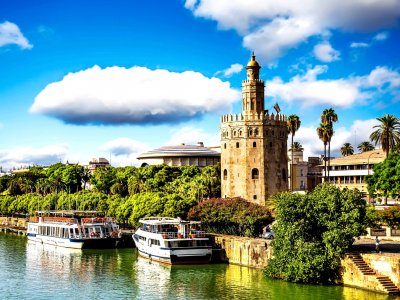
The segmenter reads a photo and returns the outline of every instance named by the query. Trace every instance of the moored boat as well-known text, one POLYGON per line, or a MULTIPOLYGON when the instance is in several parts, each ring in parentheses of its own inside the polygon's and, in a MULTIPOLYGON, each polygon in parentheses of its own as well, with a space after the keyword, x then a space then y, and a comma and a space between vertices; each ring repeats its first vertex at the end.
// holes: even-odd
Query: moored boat
POLYGON ((29 240, 63 247, 80 249, 85 248, 97 249, 98 248, 115 248, 118 244, 121 238, 119 228, 114 219, 105 216, 104 212, 90 211, 37 211, 35 216, 30 218, 27 229, 27 236, 29 240))
POLYGON ((199 229, 200 222, 196 221, 184 221, 179 218, 157 217, 142 218, 138 221, 143 225, 133 234, 133 239, 138 250, 140 256, 156 261, 169 264, 186 264, 209 263, 211 258, 212 248, 209 244, 209 240, 206 236, 204 232, 199 229))

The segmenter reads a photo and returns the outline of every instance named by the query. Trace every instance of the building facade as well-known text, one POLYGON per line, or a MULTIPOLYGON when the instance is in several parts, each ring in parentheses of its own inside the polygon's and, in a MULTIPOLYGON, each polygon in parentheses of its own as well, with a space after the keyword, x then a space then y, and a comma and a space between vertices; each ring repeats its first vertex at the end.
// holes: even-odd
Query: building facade
MULTIPOLYGON (((366 199, 370 200, 370 196, 367 189, 367 184, 365 180, 366 176, 373 174, 373 166, 383 161, 386 157, 385 153, 380 149, 379 149, 338 158, 332 159, 330 162, 329 178, 325 179, 341 188, 357 189, 362 192, 366 199)), ((323 171, 323 176, 326 176, 323 171)))
MULTIPOLYGON (((308 157, 308 161, 304 161, 303 155, 303 151, 293 151, 293 174, 288 173, 290 177, 288 182, 289 184, 289 190, 293 178, 293 191, 312 191, 318 184, 322 182, 321 177, 322 173, 321 160, 319 157, 308 157)), ((289 150, 288 155, 289 159, 288 166, 288 170, 292 169, 291 168, 291 150, 289 150)))
POLYGON ((175 146, 166 146, 152 150, 148 152, 144 153, 137 157, 138 160, 142 161, 142 166, 148 165, 152 165, 165 164, 169 166, 187 166, 194 165, 200 167, 204 167, 210 165, 214 165, 220 162, 220 153, 204 146, 203 142, 200 142, 195 145, 187 145, 183 144, 175 146))
POLYGON ((287 191, 288 187, 287 172, 288 163, 287 154, 287 119, 285 115, 269 113, 264 107, 264 81, 258 78, 260 67, 253 53, 251 59, 246 67, 247 73, 247 79, 242 81, 242 113, 237 115, 222 115, 220 124, 221 134, 221 197, 241 197, 252 202, 263 205, 269 196, 280 191, 287 191))

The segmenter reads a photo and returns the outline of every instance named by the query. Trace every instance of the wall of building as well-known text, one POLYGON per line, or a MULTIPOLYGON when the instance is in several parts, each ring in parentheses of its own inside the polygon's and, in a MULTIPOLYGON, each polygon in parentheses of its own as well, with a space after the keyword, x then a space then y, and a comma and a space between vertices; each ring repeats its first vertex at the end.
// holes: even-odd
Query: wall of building
POLYGON ((222 197, 242 197, 247 200, 261 205, 265 205, 265 200, 271 195, 280 191, 286 191, 288 187, 287 178, 288 174, 287 167, 287 133, 286 116, 263 113, 246 113, 248 114, 230 115, 224 115, 221 119, 221 168, 222 172, 221 189, 222 197), (252 170, 257 168, 258 172, 257 178, 252 178, 252 170))

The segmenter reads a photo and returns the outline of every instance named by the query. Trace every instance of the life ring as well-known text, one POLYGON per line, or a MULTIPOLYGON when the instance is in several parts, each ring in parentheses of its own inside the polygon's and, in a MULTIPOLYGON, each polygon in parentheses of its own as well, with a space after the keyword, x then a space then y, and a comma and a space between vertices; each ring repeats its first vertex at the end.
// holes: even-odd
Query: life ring
POLYGON ((92 237, 97 237, 98 235, 99 234, 93 231, 90 233, 91 238, 92 237))
POLYGON ((117 231, 113 231, 111 234, 112 237, 118 237, 119 233, 117 231))

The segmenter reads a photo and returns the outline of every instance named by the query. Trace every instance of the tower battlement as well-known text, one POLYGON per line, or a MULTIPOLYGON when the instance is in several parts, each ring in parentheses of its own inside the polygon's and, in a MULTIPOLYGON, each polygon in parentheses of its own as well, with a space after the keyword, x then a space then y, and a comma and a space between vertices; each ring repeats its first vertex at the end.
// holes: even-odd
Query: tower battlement
POLYGON ((242 85, 254 83, 260 83, 264 84, 264 80, 258 79, 250 79, 252 80, 247 79, 246 80, 242 80, 242 85))
POLYGON ((282 123, 282 125, 286 126, 287 120, 287 116, 282 114, 275 114, 273 113, 269 114, 268 112, 262 113, 255 113, 251 113, 229 114, 221 116, 221 124, 223 123, 227 123, 241 121, 264 121, 269 122, 282 123))

